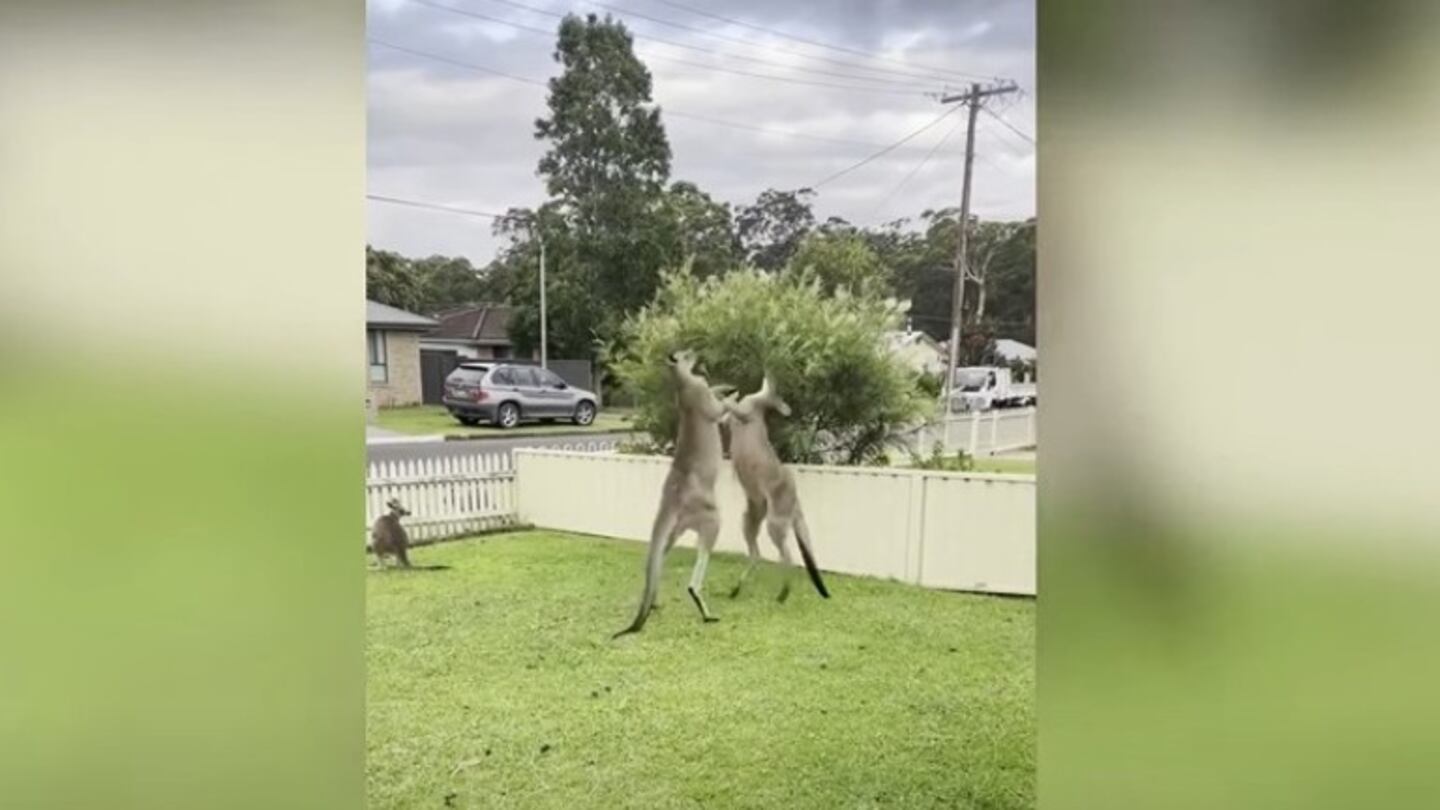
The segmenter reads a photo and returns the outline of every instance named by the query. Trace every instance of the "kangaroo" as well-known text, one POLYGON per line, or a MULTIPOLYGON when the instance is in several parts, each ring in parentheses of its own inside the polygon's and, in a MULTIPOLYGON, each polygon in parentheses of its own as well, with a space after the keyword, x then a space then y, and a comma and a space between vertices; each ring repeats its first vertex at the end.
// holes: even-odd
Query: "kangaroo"
POLYGON ((704 377, 694 372, 696 358, 692 352, 683 351, 670 354, 666 367, 676 386, 679 421, 673 459, 662 490, 660 503, 650 537, 643 589, 637 615, 629 627, 615 634, 615 638, 641 630, 654 606, 662 573, 664 556, 685 531, 694 530, 697 535, 697 556, 688 590, 705 623, 719 621, 710 612, 702 594, 708 558, 718 536, 720 525, 714 492, 721 456, 721 443, 718 426, 726 411, 718 397, 728 386, 711 387, 704 377))
POLYGON ((386 555, 393 554, 404 567, 411 568, 407 552, 409 544, 408 534, 400 523, 400 518, 412 514, 398 500, 393 498, 386 502, 390 511, 376 519, 371 530, 372 548, 380 565, 384 567, 386 555))
POLYGON ((743 527, 749 560, 730 596, 738 597, 744 583, 759 563, 758 533, 761 522, 765 522, 770 537, 787 566, 787 573, 777 600, 784 602, 790 594, 793 563, 786 541, 792 527, 810 579, 822 597, 829 598, 829 594, 812 555, 810 535, 800 505, 792 472, 781 463, 769 440, 765 417, 767 410, 775 410, 783 416, 790 416, 790 408, 777 394, 768 373, 760 390, 736 402, 733 396, 724 401, 730 428, 730 449, 733 467, 747 498, 743 527))

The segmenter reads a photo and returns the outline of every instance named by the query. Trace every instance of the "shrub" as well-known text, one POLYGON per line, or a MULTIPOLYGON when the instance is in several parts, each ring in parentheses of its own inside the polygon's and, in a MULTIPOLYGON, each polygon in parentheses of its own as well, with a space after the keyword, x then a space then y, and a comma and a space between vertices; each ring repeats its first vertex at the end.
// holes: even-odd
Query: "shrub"
POLYGON ((941 397, 944 384, 943 374, 926 372, 918 375, 917 382, 917 388, 922 396, 930 401, 937 401, 941 397))
POLYGON ((958 472, 968 472, 974 469, 974 458, 962 450, 952 455, 945 454, 942 443, 935 442, 928 457, 917 455, 913 457, 911 466, 916 469, 958 472))
POLYGON ((767 369, 793 415, 772 420, 771 439, 783 461, 865 463, 880 455, 898 428, 914 422, 923 407, 913 371, 889 354, 882 335, 898 327, 906 305, 873 295, 825 294, 813 273, 801 272, 772 276, 750 269, 700 281, 684 269, 667 274, 653 303, 625 320, 617 340, 604 353, 612 370, 636 397, 636 426, 664 446, 673 439, 676 419, 673 392, 667 384, 663 364, 669 352, 682 348, 694 349, 711 384, 728 383, 744 394, 757 390, 767 369))

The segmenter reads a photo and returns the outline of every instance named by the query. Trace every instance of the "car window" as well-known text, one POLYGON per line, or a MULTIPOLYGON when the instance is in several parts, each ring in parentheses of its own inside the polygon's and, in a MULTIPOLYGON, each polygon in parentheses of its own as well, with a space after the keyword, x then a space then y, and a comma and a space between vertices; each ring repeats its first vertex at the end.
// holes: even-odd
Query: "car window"
POLYGON ((496 385, 516 385, 518 384, 513 373, 513 369, 507 368, 501 368, 494 371, 491 377, 491 382, 496 385))
POLYGON ((471 384, 479 383, 483 378, 486 372, 484 368, 477 369, 460 367, 454 370, 447 378, 447 382, 471 384))
POLYGON ((517 385, 534 387, 538 384, 535 378, 534 370, 526 367, 512 367, 510 370, 517 380, 517 385))

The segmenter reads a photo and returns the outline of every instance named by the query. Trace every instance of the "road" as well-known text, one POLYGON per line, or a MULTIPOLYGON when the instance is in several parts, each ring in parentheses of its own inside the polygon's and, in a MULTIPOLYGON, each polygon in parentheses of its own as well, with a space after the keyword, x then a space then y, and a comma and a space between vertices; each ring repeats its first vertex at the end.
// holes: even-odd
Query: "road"
POLYGON ((469 440, 398 442, 378 444, 367 444, 367 461, 394 460, 405 460, 496 453, 509 454, 514 448, 543 447, 561 447, 565 445, 596 442, 614 444, 635 434, 628 432, 600 433, 593 432, 580 434, 558 434, 509 438, 485 438, 469 440))

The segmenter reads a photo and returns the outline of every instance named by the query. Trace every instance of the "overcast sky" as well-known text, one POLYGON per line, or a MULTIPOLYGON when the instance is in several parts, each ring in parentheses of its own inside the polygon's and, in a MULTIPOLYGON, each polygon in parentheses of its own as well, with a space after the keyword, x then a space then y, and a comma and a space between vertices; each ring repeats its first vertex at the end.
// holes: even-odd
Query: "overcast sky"
MULTIPOLYGON (((557 18, 541 12, 611 13, 625 22, 651 72, 673 154, 671 179, 690 180, 719 200, 744 205, 767 187, 786 189, 813 185, 931 122, 948 108, 926 94, 963 88, 968 74, 1014 79, 1023 90, 988 105, 1024 136, 983 112, 979 118, 972 209, 984 218, 1023 218, 1034 214, 1034 122, 1034 0, 668 0, 602 0, 609 9, 579 0, 369 0, 369 37, 404 48, 541 82, 559 72, 551 54, 557 18), (770 33, 701 16, 683 7, 706 11, 776 32, 770 33), (722 72, 697 65, 785 77, 788 82, 722 72), (463 16, 435 6, 447 6, 505 22, 463 16), (698 30, 666 25, 634 15, 643 15, 698 30), (834 46, 818 47, 782 35, 834 46)), ((545 193, 534 169, 546 145, 533 137, 535 119, 545 114, 546 88, 370 43, 369 48, 368 186, 369 193, 494 212, 541 203, 545 193)), ((964 110, 951 114, 898 149, 820 187, 813 204, 819 220, 834 215, 868 226, 936 207, 958 205, 963 160, 964 110)), ((481 265, 491 260, 498 244, 486 220, 371 201, 367 204, 371 244, 411 255, 462 255, 481 265)))

